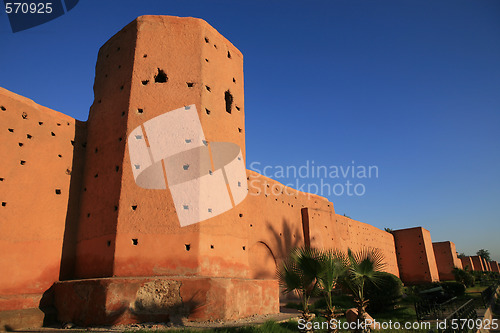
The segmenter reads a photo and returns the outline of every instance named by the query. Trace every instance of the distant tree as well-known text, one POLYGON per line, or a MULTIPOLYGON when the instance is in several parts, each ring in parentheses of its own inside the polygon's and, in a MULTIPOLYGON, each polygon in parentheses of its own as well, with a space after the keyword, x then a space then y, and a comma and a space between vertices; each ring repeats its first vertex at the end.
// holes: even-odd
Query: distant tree
POLYGON ((457 256, 458 258, 462 258, 467 257, 464 253, 458 253, 457 251, 457 256))
POLYGON ((393 229, 387 227, 383 229, 385 230, 385 231, 392 234, 393 233, 393 229))
POLYGON ((481 249, 477 251, 476 255, 480 256, 484 259, 489 262, 490 261, 491 261, 490 255, 489 251, 484 249, 481 249))

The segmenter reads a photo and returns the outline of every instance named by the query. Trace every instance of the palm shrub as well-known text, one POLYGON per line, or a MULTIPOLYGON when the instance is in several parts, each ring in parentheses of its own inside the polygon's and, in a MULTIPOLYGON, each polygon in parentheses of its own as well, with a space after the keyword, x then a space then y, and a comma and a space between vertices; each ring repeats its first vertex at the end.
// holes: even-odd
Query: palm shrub
MULTIPOLYGON (((348 261, 347 257, 343 252, 331 250, 323 253, 323 254, 320 258, 321 268, 317 278, 319 286, 322 291, 325 298, 326 308, 324 316, 328 323, 329 323, 338 316, 335 312, 335 307, 333 304, 333 293, 340 281, 347 273, 348 261)), ((328 325, 330 332, 334 331, 331 325, 328 325)))
POLYGON ((294 248, 291 252, 289 257, 278 267, 277 274, 279 283, 282 288, 284 293, 293 293, 297 294, 301 301, 302 307, 302 318, 308 323, 312 318, 309 309, 309 303, 311 296, 317 294, 319 289, 319 281, 317 278, 323 268, 322 263, 324 253, 313 248, 294 248))
POLYGON ((367 283, 371 283, 377 286, 380 284, 381 278, 381 273, 385 267, 384 258, 382 252, 377 249, 363 248, 362 250, 354 252, 350 248, 347 253, 348 263, 348 269, 342 283, 352 292, 355 304, 357 305, 358 315, 358 321, 363 322, 369 300, 366 294, 366 287, 367 283))
POLYGON ((396 304, 401 298, 403 294, 403 283, 398 277, 390 273, 380 272, 380 281, 379 285, 376 285, 370 281, 366 284, 366 294, 370 301, 367 308, 371 314, 371 312, 378 312, 393 309, 396 304))

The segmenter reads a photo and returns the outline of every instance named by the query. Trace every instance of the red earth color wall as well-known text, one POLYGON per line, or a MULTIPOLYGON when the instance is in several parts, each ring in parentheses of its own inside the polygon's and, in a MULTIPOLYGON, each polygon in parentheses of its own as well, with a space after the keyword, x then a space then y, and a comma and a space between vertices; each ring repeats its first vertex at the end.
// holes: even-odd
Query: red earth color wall
POLYGON ((482 257, 481 257, 485 271, 491 271, 491 268, 488 261, 482 257))
POLYGON ((467 256, 468 257, 464 257, 460 258, 462 265, 463 269, 466 269, 468 266, 468 270, 472 271, 475 270, 474 262, 473 261, 471 257, 467 256))
POLYGON ((474 270, 477 271, 485 271, 484 263, 483 262, 482 257, 478 256, 472 256, 470 257, 472 261, 474 266, 474 270))
POLYGON ((500 273, 500 269, 499 265, 497 261, 493 261, 489 263, 491 263, 491 265, 492 271, 495 272, 500 273))
POLYGON ((369 225, 335 213, 333 204, 323 197, 295 190, 247 169, 248 195, 241 203, 219 215, 181 228, 170 190, 149 190, 136 186, 127 139, 133 129, 166 112, 190 105, 195 106, 207 142, 230 142, 238 145, 245 159, 245 139, 243 73, 243 55, 231 43, 201 19, 158 16, 141 16, 110 39, 99 51, 94 88, 95 97, 87 122, 81 122, 0 88, 0 156, 1 264, 10 270, 0 278, 0 324, 20 327, 41 324, 40 313, 33 314, 34 322, 16 322, 20 312, 55 305, 59 320, 85 325, 130 323, 142 321, 173 320, 182 315, 192 320, 233 319, 279 311, 279 289, 275 276, 276 268, 294 247, 308 246, 326 249, 353 250, 376 248, 384 255, 387 271, 410 283, 438 280, 438 274, 429 232, 422 228, 398 230, 392 234, 369 225), (161 290, 162 294, 155 298, 155 290, 161 290), (163 72, 163 80, 156 79, 163 72))
POLYGON ((0 309, 4 314, 14 310, 28 323, 31 317, 39 319, 41 314, 31 310, 51 303, 53 283, 66 274, 67 264, 75 259, 67 257, 75 243, 72 236, 79 203, 79 188, 83 166, 83 148, 81 144, 85 139, 86 125, 70 117, 37 104, 30 100, 0 88, 0 136, 2 144, 0 148, 0 254, 0 264, 4 270, 0 277, 0 309))
POLYGON ((431 238, 429 231, 421 227, 412 228, 393 231, 395 242, 397 259, 401 280, 405 283, 411 284, 429 282, 439 281, 439 276, 431 238))
POLYGON ((454 267, 462 269, 462 265, 461 261, 457 256, 456 248, 454 243, 449 241, 443 242, 436 242, 432 243, 440 280, 441 281, 454 280, 453 269, 454 267))

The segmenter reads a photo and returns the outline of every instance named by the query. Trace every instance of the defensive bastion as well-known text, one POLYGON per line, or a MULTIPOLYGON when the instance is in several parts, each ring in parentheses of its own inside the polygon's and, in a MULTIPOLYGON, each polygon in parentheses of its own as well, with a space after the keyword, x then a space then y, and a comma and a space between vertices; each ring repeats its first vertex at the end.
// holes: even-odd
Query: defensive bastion
POLYGON ((396 254, 394 235, 366 224, 336 214, 332 203, 322 197, 294 190, 245 168, 245 131, 243 77, 243 56, 232 44, 202 19, 159 16, 142 16, 132 22, 110 39, 99 51, 95 74, 94 99, 87 122, 81 122, 0 88, 0 205, 0 264, 4 272, 0 276, 0 323, 11 328, 41 325, 44 318, 54 314, 60 321, 88 325, 172 320, 185 315, 191 320, 232 319, 279 312, 279 288, 275 276, 276 267, 292 248, 298 246, 345 249, 379 248, 385 256, 387 271, 403 278, 406 283, 438 280, 438 268, 449 274, 449 263, 458 262, 453 243, 439 245, 443 260, 436 266, 430 235, 423 227, 394 232, 401 244, 396 254), (419 248, 424 254, 413 258, 410 250, 419 248), (426 274, 422 275, 420 263, 426 267, 426 274))

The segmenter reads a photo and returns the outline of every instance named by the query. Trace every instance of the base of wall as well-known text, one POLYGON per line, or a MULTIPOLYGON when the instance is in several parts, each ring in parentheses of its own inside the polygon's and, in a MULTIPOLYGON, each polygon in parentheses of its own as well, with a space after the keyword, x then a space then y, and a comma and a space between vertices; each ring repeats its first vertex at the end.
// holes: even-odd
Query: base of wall
POLYGON ((30 309, 10 310, 4 311, 0 311, 0 331, 10 331, 31 328, 37 328, 43 326, 45 315, 43 311, 38 308, 28 308, 30 309))
POLYGON ((254 315, 279 313, 279 289, 277 280, 261 280, 251 279, 167 276, 169 277, 113 278, 90 279, 60 282, 55 284, 55 305, 58 311, 58 320, 62 322, 71 322, 82 326, 127 324, 145 322, 178 322, 183 318, 194 321, 221 319, 238 319, 254 315))

